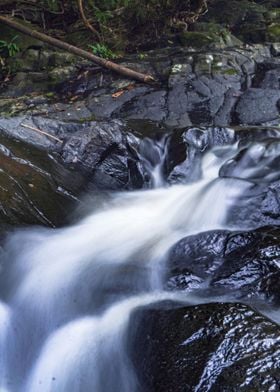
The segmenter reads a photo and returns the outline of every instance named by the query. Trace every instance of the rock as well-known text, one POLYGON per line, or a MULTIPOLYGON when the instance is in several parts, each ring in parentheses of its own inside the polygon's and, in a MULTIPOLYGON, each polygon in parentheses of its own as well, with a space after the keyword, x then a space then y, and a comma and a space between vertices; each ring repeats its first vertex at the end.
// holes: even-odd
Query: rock
POLYGON ((39 117, 30 117, 22 116, 9 119, 0 119, 0 132, 14 138, 42 149, 46 151, 55 153, 71 170, 76 170, 84 175, 89 183, 100 189, 107 190, 134 189, 149 186, 150 176, 145 167, 145 163, 139 154, 140 139, 127 130, 124 124, 118 121, 104 122, 93 122, 77 123, 65 122, 39 117), (52 136, 61 140, 61 142, 28 128, 21 126, 22 123, 37 129, 42 130, 52 136))
POLYGON ((267 30, 268 34, 268 39, 273 42, 277 42, 276 43, 280 41, 280 23, 272 23, 268 28, 267 30))
POLYGON ((110 124, 93 122, 82 125, 81 130, 68 137, 62 148, 60 153, 63 161, 77 167, 82 166, 89 174, 89 180, 96 186, 102 189, 109 189, 113 190, 120 189, 129 189, 142 188, 146 183, 145 174, 145 169, 137 151, 140 143, 140 140, 130 133, 125 133, 122 124, 118 122, 111 122, 110 124))
POLYGON ((273 43, 271 46, 271 51, 273 56, 280 56, 280 43, 273 43))
POLYGON ((279 118, 280 109, 279 106, 280 94, 279 90, 275 89, 254 89, 252 88, 245 92, 241 97, 237 105, 236 109, 236 113, 241 124, 260 124, 280 119, 279 118))
POLYGON ((226 298, 232 298, 239 300, 253 301, 253 303, 269 303, 275 305, 280 305, 280 298, 278 290, 280 279, 280 252, 279 239, 280 233, 277 228, 265 228, 254 231, 242 232, 234 232, 217 230, 186 237, 173 246, 168 257, 165 282, 168 289, 188 291, 193 288, 200 289, 202 296, 209 296, 222 295, 226 298))
POLYGON ((6 137, 0 134, 0 158, 1 162, 0 179, 0 213, 1 229, 13 225, 40 224, 51 226, 55 226, 60 225, 68 219, 69 213, 78 203, 77 197, 85 188, 85 179, 78 173, 67 169, 52 156, 34 147, 28 146, 24 144, 6 137))
POLYGON ((189 307, 177 304, 161 303, 146 309, 140 309, 134 315, 130 324, 130 342, 131 356, 138 377, 139 389, 144 392, 163 391, 169 392, 206 391, 275 391, 279 389, 280 364, 279 360, 280 350, 280 334, 279 327, 245 305, 216 303, 189 307))
POLYGON ((64 67, 57 67, 52 70, 48 73, 48 76, 50 80, 50 82, 57 84, 61 83, 65 83, 69 81, 72 78, 75 73, 76 70, 74 66, 66 66, 64 67))
POLYGON ((201 160, 204 152, 212 147, 233 144, 236 139, 236 136, 233 130, 226 128, 220 128, 190 128, 186 130, 181 130, 173 131, 169 139, 168 143, 165 167, 165 174, 169 183, 184 183, 198 180, 201 176, 201 160))
MULTIPOLYGON (((122 64, 145 73, 153 73, 160 82, 152 86, 140 84, 84 62, 74 64, 73 59, 59 52, 48 53, 33 49, 29 49, 32 64, 37 62, 33 59, 34 51, 40 53, 39 64, 33 71, 23 72, 8 84, 8 88, 2 88, 1 95, 7 99, 15 96, 28 94, 36 92, 40 95, 54 94, 47 103, 25 104, 16 110, 12 110, 11 114, 17 113, 37 115, 45 113, 51 118, 64 121, 106 120, 113 119, 140 120, 161 122, 165 126, 183 128, 189 126, 227 126, 231 124, 256 124, 277 121, 279 94, 277 88, 278 84, 279 62, 272 56, 271 44, 232 48, 225 50, 209 50, 202 51, 184 47, 166 48, 147 52, 142 60, 132 55, 123 60, 122 64), (59 57, 65 59, 60 62, 59 57)), ((20 97, 19 101, 31 101, 34 97, 20 97)), ((8 114, 0 108, 0 114, 8 114)), ((200 29, 206 28, 202 22, 200 29)), ((192 32, 198 34, 207 34, 203 32, 192 32)), ((224 34, 222 29, 219 34, 224 34)))
POLYGON ((230 31, 242 41, 248 43, 253 43, 269 41, 273 36, 269 33, 271 24, 277 24, 277 20, 279 20, 279 15, 277 12, 277 4, 268 1, 264 3, 258 2, 253 2, 246 0, 241 1, 235 0, 229 2, 225 0, 214 0, 211 4, 208 11, 200 20, 203 22, 217 23, 230 29, 230 31), (219 11, 223 9, 223 13, 219 11))

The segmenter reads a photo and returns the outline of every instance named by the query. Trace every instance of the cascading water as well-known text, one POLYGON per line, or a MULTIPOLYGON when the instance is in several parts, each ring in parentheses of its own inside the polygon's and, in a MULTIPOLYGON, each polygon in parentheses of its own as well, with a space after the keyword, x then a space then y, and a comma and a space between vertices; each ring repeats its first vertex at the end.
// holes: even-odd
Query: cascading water
MULTIPOLYGON (((131 313, 138 307, 165 299, 173 299, 195 303, 197 299, 163 291, 161 284, 161 270, 167 250, 182 237, 199 232, 227 227, 226 222, 227 212, 248 185, 247 180, 219 178, 219 168, 238 151, 235 145, 230 148, 207 152, 202 163, 203 179, 191 184, 160 187, 149 190, 117 194, 102 208, 73 227, 56 230, 39 230, 19 231, 8 239, 5 249, 4 277, 6 288, 5 303, 0 304, 0 338, 1 354, 0 358, 1 392, 112 392, 117 391, 132 392, 138 389, 137 381, 125 349, 126 331, 131 313)), ((160 174, 165 149, 160 149, 162 156, 152 164, 154 184, 158 186, 164 184, 160 174)))

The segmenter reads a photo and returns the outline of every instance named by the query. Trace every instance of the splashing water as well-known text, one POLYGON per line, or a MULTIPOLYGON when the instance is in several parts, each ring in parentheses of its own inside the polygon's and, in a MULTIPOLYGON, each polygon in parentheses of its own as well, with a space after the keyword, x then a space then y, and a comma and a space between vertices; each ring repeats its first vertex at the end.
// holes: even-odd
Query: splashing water
MULTIPOLYGON (((0 319, 1 323, 0 342, 4 356, 0 357, 1 391, 18 392, 79 392, 109 392, 113 391, 132 392, 137 389, 137 381, 125 352, 125 334, 131 313, 138 307, 164 299, 174 299, 174 294, 161 292, 160 267, 169 248, 178 240, 184 236, 207 230, 224 228, 227 212, 248 185, 246 181, 218 178, 219 168, 236 150, 236 145, 222 154, 208 153, 204 156, 202 168, 203 178, 196 183, 114 195, 103 209, 95 212, 75 226, 66 229, 19 232, 10 237, 5 250, 14 261, 9 267, 5 276, 9 283, 8 307, 0 305, 0 319)), ((154 166, 154 184, 162 186, 163 181, 159 179, 161 171, 161 162, 157 161, 154 166)))

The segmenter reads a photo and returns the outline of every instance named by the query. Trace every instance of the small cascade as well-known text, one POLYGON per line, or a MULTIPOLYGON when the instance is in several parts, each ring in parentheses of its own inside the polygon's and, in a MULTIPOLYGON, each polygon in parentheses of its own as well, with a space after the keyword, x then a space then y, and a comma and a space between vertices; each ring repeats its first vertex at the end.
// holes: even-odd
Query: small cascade
POLYGON ((151 184, 153 188, 163 187, 165 184, 163 173, 164 165, 167 154, 167 148, 168 136, 166 135, 160 138, 159 140, 155 141, 148 138, 144 138, 140 146, 140 150, 141 156, 147 171, 150 175, 151 179, 151 184))
POLYGON ((137 390, 137 379, 125 349, 126 345, 126 332, 132 311, 138 307, 145 306, 158 301, 167 300, 182 300, 179 295, 168 293, 155 293, 135 296, 116 303, 110 307, 99 317, 85 317, 72 321, 54 332, 47 340, 41 351, 39 358, 28 380, 26 391, 37 392, 43 384, 46 391, 59 392, 66 392, 70 390, 79 391, 96 391, 103 392, 112 391, 133 392, 137 390))
POLYGON ((125 350, 126 332, 130 316, 134 309, 164 299, 178 299, 178 295, 162 292, 160 268, 170 247, 182 237, 202 231, 228 227, 226 220, 228 211, 248 186, 248 182, 240 179, 219 178, 219 170, 237 151, 237 146, 206 152, 202 164, 203 177, 195 183, 184 185, 165 186, 162 174, 166 141, 162 140, 156 147, 157 153, 154 159, 149 158, 150 149, 148 140, 145 145, 146 156, 155 189, 113 195, 106 205, 72 227, 56 230, 38 230, 19 231, 10 237, 5 248, 8 260, 13 260, 10 266, 6 266, 5 278, 8 282, 10 294, 6 298, 11 314, 6 305, 0 305, 0 343, 6 358, 0 357, 1 391, 10 392, 112 392, 117 391, 132 392, 137 390, 137 381, 125 350), (5 333, 5 343, 1 338, 5 333))

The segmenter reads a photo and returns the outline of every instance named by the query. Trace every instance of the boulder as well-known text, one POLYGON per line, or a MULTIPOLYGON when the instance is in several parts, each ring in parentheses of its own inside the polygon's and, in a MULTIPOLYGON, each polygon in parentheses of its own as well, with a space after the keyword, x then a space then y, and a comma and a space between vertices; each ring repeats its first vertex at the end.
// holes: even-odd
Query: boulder
POLYGON ((235 232, 218 230, 198 234, 184 238, 174 245, 170 251, 166 266, 165 287, 172 290, 183 290, 187 292, 194 288, 198 289, 202 296, 214 296, 218 295, 239 300, 276 305, 280 304, 279 288, 280 280, 280 248, 279 243, 280 233, 278 228, 264 228, 255 231, 241 232, 235 232))
POLYGON ((140 309, 133 316, 130 325, 130 344, 131 357, 135 367, 141 392, 150 392, 163 391, 167 392, 210 391, 223 391, 227 392, 238 391, 275 391, 279 389, 280 370, 280 331, 278 326, 245 305, 237 304, 216 303, 196 306, 186 306, 167 303, 161 303, 146 309, 140 309))

